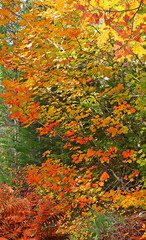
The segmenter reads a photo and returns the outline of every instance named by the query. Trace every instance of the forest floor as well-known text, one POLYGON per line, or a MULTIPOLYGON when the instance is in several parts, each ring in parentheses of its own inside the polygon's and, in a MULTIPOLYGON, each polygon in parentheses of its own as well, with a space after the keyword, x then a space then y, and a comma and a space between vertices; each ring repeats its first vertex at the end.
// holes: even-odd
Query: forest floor
POLYGON ((112 226, 113 227, 117 228, 116 229, 115 231, 110 232, 107 234, 101 237, 100 236, 100 240, 142 240, 146 239, 146 211, 144 211, 142 212, 128 216, 126 219, 124 224, 121 223, 117 223, 112 226))

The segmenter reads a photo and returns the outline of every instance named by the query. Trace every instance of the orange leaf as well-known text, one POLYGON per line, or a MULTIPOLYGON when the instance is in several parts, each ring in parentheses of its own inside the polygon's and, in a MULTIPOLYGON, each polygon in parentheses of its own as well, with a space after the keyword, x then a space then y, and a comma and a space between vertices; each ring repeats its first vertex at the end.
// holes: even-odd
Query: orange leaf
POLYGON ((65 145, 64 144, 63 148, 66 148, 72 145, 70 143, 65 145))
POLYGON ((107 180, 108 177, 109 179, 109 174, 108 176, 107 172, 105 172, 101 175, 100 180, 102 182, 107 180))
POLYGON ((87 159, 88 158, 94 155, 95 153, 96 152, 90 149, 88 149, 87 153, 86 157, 87 155, 87 159))

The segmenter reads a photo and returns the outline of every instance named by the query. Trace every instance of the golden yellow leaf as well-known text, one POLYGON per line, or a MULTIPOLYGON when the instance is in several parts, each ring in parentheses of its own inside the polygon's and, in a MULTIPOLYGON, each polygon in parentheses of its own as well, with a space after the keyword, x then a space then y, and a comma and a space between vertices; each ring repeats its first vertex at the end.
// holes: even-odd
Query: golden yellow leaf
POLYGON ((133 48, 133 52, 139 56, 140 57, 141 57, 146 54, 146 50, 141 46, 141 43, 137 42, 136 41, 133 48))
POLYGON ((103 34, 100 35, 97 40, 98 44, 98 47, 102 46, 105 42, 106 43, 109 38, 110 30, 108 29, 106 30, 104 30, 103 34))

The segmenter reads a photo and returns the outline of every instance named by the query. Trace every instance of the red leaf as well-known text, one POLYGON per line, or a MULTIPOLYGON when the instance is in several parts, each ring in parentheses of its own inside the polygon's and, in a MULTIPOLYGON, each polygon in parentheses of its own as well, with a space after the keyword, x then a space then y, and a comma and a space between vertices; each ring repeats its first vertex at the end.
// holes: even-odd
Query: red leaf
POLYGON ((73 131, 71 132, 69 132, 65 135, 67 136, 71 136, 76 132, 73 131))
POLYGON ((75 4, 74 3, 74 7, 79 10, 84 11, 86 11, 85 7, 79 3, 75 4))
POLYGON ((105 14, 104 16, 104 20, 106 25, 110 25, 110 24, 113 19, 114 18, 109 18, 109 20, 105 14))
POLYGON ((100 19, 97 13, 93 13, 95 14, 92 14, 88 21, 90 22, 88 23, 94 24, 92 23, 99 24, 99 21, 100 19))
POLYGON ((127 14, 123 17, 123 19, 127 25, 128 21, 129 23, 130 18, 127 14))
POLYGON ((21 115, 21 113, 17 113, 13 116, 16 117, 22 116, 21 115))

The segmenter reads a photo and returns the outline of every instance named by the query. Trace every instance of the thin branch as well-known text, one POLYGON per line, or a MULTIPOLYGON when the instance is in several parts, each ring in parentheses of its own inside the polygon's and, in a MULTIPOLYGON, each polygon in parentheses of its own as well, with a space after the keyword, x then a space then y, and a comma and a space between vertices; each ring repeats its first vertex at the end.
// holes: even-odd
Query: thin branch
POLYGON ((136 15, 140 9, 143 3, 143 0, 141 0, 141 1, 138 7, 136 12, 134 14, 131 20, 132 22, 131 33, 128 41, 132 38, 134 25, 134 19, 136 15))
POLYGON ((90 208, 92 210, 98 213, 100 212, 98 211, 92 207, 90 207, 92 206, 86 203, 86 206, 90 208))
POLYGON ((79 45, 81 51, 85 51, 82 49, 82 47, 76 35, 75 37, 79 45))
MULTIPOLYGON (((138 7, 131 9, 115 10, 109 10, 111 9, 108 10, 104 10, 101 6, 99 7, 103 9, 96 9, 100 12, 104 12, 106 13, 115 12, 113 13, 120 12, 126 12, 138 10, 138 12, 140 8, 143 3, 143 0, 141 0, 140 5, 138 7)), ((94 8, 94 6, 90 4, 93 8, 94 8)))

